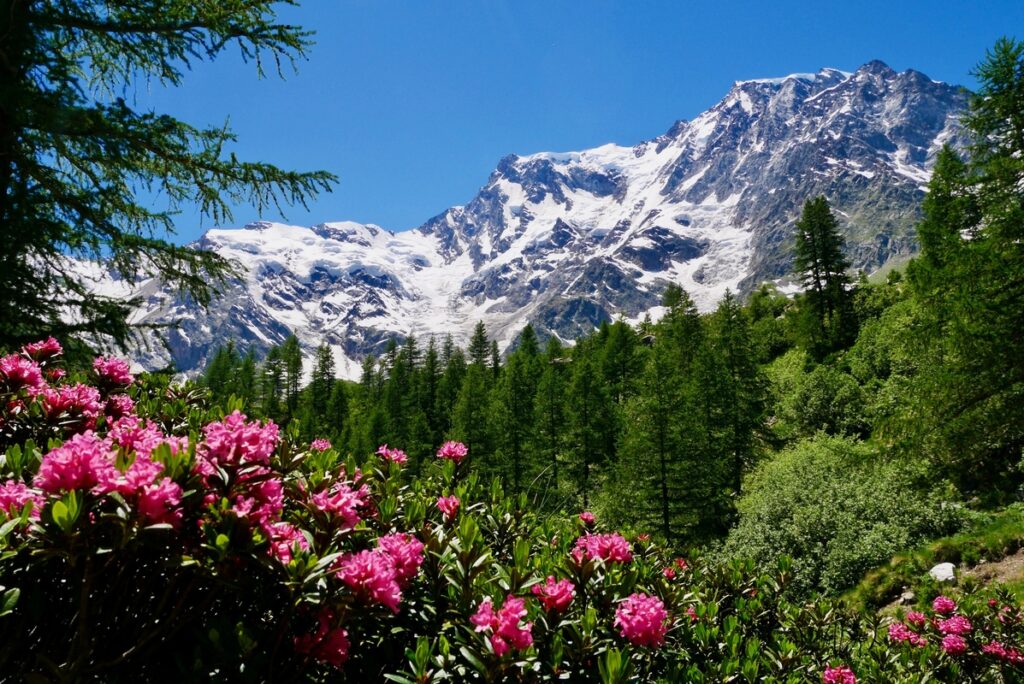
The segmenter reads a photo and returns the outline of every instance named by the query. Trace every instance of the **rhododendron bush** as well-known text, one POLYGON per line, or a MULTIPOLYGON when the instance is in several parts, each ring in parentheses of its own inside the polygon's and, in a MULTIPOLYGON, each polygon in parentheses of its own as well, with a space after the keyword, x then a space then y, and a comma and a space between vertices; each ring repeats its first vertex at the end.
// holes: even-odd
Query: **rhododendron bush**
POLYGON ((209 407, 201 392, 133 374, 118 359, 102 358, 82 373, 62 373, 59 343, 49 340, 0 358, 0 658, 3 676, 48 680, 155 681, 177 680, 440 681, 790 681, 795 682, 920 681, 926 674, 941 681, 1001 681, 1021 672, 1024 649, 1020 611, 1005 597, 946 598, 897 622, 861 619, 827 603, 791 604, 783 596, 791 571, 784 560, 775 574, 758 575, 746 564, 718 565, 670 556, 647 538, 609 530, 591 513, 540 518, 525 498, 507 498, 498 482, 485 487, 473 473, 473 455, 463 444, 447 442, 418 477, 409 476, 405 452, 385 444, 374 454, 342 457, 325 439, 300 443, 297 430, 245 416, 236 406, 209 407))

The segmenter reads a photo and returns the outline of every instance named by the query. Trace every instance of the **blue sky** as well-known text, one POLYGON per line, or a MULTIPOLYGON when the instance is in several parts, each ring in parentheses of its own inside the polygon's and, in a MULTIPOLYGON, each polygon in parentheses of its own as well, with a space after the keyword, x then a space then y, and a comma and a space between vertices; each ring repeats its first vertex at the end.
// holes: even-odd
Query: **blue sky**
MULTIPOLYGON (((915 68, 938 80, 972 86, 971 70, 1000 35, 1024 37, 1024 2, 971 0, 812 2, 790 0, 725 2, 560 0, 446 0, 442 2, 375 0, 306 0, 281 16, 316 32, 315 44, 295 74, 258 80, 254 67, 231 55, 196 67, 182 87, 170 91, 153 84, 138 87, 135 106, 167 112, 196 125, 220 125, 227 119, 240 138, 233 150, 241 157, 298 169, 328 169, 341 178, 333 192, 315 199, 308 210, 286 208, 286 220, 302 226, 335 219, 375 223, 396 231, 413 227, 452 205, 468 202, 504 154, 581 149, 611 142, 629 145, 665 132, 675 120, 691 118, 719 100, 735 80, 815 71, 826 66, 851 70, 872 59, 881 59, 897 70, 915 68)), ((176 241, 193 240, 212 224, 187 207, 178 219, 176 241)), ((238 206, 232 226, 259 218, 252 207, 238 206)), ((273 212, 261 218, 283 220, 273 212)))

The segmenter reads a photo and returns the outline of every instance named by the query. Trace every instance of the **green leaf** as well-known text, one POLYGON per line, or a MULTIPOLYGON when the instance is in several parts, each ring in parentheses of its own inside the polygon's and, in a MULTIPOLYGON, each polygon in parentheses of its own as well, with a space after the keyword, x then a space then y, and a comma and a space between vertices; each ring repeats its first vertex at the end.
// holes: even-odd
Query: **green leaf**
POLYGON ((13 611, 20 597, 20 588, 11 588, 4 593, 1 601, 0 599, 0 616, 7 615, 13 611))

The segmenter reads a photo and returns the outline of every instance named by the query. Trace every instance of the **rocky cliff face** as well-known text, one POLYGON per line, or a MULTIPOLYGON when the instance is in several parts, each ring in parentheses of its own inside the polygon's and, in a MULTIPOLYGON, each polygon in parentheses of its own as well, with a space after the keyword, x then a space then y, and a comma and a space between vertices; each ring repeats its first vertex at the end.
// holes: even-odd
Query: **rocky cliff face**
POLYGON ((392 233, 370 224, 329 223, 309 228, 260 223, 236 230, 209 230, 199 244, 239 261, 245 275, 206 311, 148 282, 137 285, 145 301, 136 318, 149 322, 180 321, 168 337, 170 352, 157 348, 139 351, 143 363, 154 366, 172 362, 185 371, 199 370, 218 345, 230 339, 262 351, 294 332, 311 348, 323 340, 333 346, 341 374, 353 378, 364 355, 379 352, 390 336, 451 334, 463 342, 478 319, 504 347, 528 321, 542 333, 570 339, 615 316, 637 319, 656 307, 665 284, 676 281, 689 291, 702 309, 711 309, 726 290, 747 291, 761 282, 785 277, 791 269, 792 227, 806 199, 823 193, 840 219, 854 267, 870 271, 915 250, 913 227, 935 154, 943 144, 964 145, 957 121, 967 104, 964 91, 911 70, 898 73, 875 60, 851 74, 831 69, 779 78, 736 82, 723 100, 693 120, 676 122, 664 135, 631 147, 608 145, 579 152, 506 156, 470 203, 450 209, 411 231, 392 233))

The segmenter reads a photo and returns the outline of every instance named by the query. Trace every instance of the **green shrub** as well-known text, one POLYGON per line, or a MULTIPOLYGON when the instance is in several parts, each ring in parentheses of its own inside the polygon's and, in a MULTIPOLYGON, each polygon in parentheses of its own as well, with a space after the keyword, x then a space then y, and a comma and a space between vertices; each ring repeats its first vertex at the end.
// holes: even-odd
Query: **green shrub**
POLYGON ((793 557, 794 590, 804 594, 817 590, 833 594, 852 586, 870 569, 923 540, 953 531, 963 516, 957 507, 945 504, 937 491, 922 492, 917 489, 919 472, 908 463, 880 460, 873 448, 854 439, 821 435, 798 443, 756 469, 746 481, 744 493, 738 505, 740 517, 737 527, 730 533, 723 550, 728 557, 748 557, 768 566, 775 563, 780 556, 793 557))

